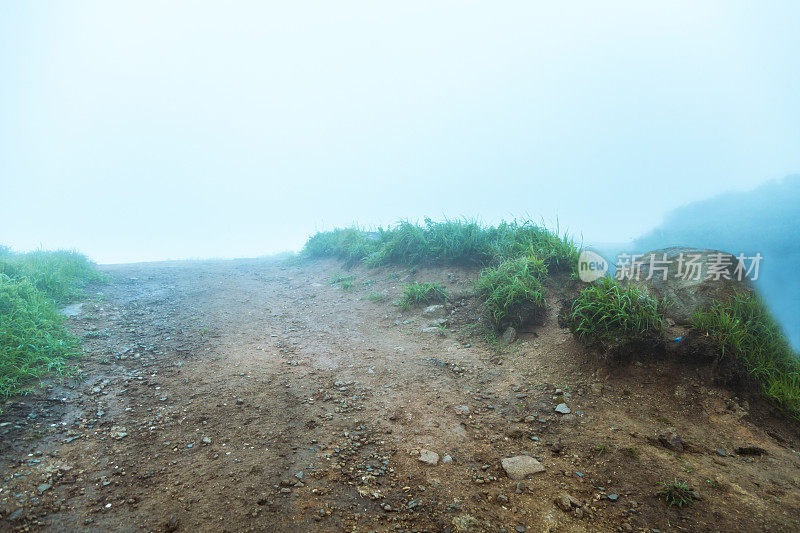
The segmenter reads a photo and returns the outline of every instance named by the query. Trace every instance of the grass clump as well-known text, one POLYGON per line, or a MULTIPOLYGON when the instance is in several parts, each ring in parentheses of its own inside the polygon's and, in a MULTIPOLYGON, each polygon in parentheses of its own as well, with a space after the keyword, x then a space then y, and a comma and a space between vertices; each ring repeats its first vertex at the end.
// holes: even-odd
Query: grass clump
POLYGON ((344 290, 352 290, 356 275, 345 275, 341 273, 337 273, 331 280, 331 285, 338 285, 344 290))
POLYGON ((104 277, 97 272, 93 263, 84 256, 74 251, 58 251, 50 252, 41 250, 22 254, 12 252, 9 248, 0 246, 0 400, 15 394, 27 392, 34 381, 48 373, 63 374, 69 370, 68 360, 79 354, 79 341, 64 329, 63 322, 57 306, 65 304, 81 296, 83 286, 90 281, 101 281, 104 277))
POLYGON ((58 251, 49 251, 39 250, 22 254, 11 253, 7 248, 5 253, 0 254, 0 273, 4 274, 13 279, 25 278, 37 289, 57 303, 62 304, 78 298, 81 294, 81 289, 88 281, 102 281, 103 277, 96 269, 94 264, 85 256, 75 251, 62 250, 58 251))
POLYGON ((303 250, 303 255, 313 258, 324 257, 335 257, 343 260, 350 265, 360 261, 372 266, 387 264, 426 265, 496 265, 505 260, 534 255, 541 258, 551 273, 572 270, 577 266, 578 249, 566 235, 562 236, 530 221, 504 222, 496 226, 487 227, 473 220, 453 220, 435 221, 426 218, 422 226, 405 220, 387 229, 380 228, 375 232, 369 232, 356 228, 340 229, 318 233, 308 240, 303 250))
POLYGON ((722 358, 730 358, 742 371, 756 382, 767 399, 796 419, 800 421, 800 360, 787 341, 780 327, 757 295, 742 290, 725 303, 717 302, 709 308, 696 313, 692 323, 693 327, 709 336, 713 343, 719 350, 722 358))
POLYGON ((425 282, 422 283, 414 282, 403 287, 399 304, 401 310, 406 310, 412 307, 425 304, 431 304, 445 302, 447 299, 447 294, 445 288, 438 284, 425 282))
POLYGON ((11 395, 25 392, 32 381, 49 372, 63 373, 67 367, 67 359, 78 354, 78 341, 63 328, 62 320, 51 299, 25 278, 14 279, 5 274, 0 274, 0 398, 6 398, 11 395))
POLYGON ((698 498, 696 493, 686 481, 680 481, 676 479, 671 482, 660 482, 662 488, 657 492, 657 496, 665 500, 668 506, 676 506, 680 508, 690 505, 698 498))
POLYGON ((567 321, 572 332, 589 345, 594 345, 612 353, 633 345, 657 342, 661 337, 663 329, 662 313, 665 303, 650 296, 646 290, 619 284, 611 277, 604 277, 597 282, 582 290, 572 305, 567 321))
POLYGON ((378 244, 378 235, 355 228, 347 228, 345 229, 337 229, 327 232, 319 232, 311 237, 304 246, 302 254, 307 257, 314 258, 333 257, 343 260, 347 266, 355 264, 376 251, 378 244))
POLYGON ((483 299, 491 319, 498 329, 510 325, 519 326, 541 322, 547 305, 543 294, 543 283, 547 277, 547 268, 543 260, 537 257, 523 257, 505 261, 496 267, 487 269, 481 272, 476 288, 479 296, 483 299))

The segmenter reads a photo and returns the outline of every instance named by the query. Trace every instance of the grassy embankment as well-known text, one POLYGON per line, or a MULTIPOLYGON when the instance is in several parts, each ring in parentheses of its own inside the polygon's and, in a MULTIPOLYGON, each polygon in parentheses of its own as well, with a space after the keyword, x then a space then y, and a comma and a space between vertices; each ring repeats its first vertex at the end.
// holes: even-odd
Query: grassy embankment
MULTIPOLYGON (((546 304, 542 285, 549 275, 574 272, 577 263, 578 249, 567 236, 561 236, 529 221, 503 223, 493 227, 487 227, 472 221, 453 221, 435 222, 427 219, 422 226, 403 221, 394 227, 371 232, 350 228, 318 233, 310 238, 304 247, 303 255, 307 257, 337 257, 349 265, 361 263, 371 266, 390 264, 413 265, 476 265, 485 267, 476 288, 497 328, 534 322, 540 319, 546 304)), ((417 283, 404 286, 400 305, 405 309, 414 305, 445 300, 446 294, 442 288, 428 283, 417 283)))
POLYGON ((66 331, 58 307, 74 300, 81 296, 81 289, 87 282, 102 279, 94 264, 84 256, 74 251, 37 251, 21 254, 11 252, 8 248, 0 247, 0 400, 18 394, 27 392, 37 379, 49 373, 63 374, 69 370, 68 360, 79 355, 79 341, 66 331))
MULTIPOLYGON (((503 223, 494 227, 486 227, 471 221, 426 222, 422 226, 403 221, 394 227, 373 232, 352 228, 317 233, 309 239, 302 252, 305 257, 336 257, 351 265, 362 263, 369 266, 388 264, 415 265, 479 265, 485 267, 477 281, 476 290, 496 328, 540 321, 547 304, 542 286, 549 276, 574 274, 579 251, 572 241, 529 221, 503 223)), ((800 421, 800 364, 776 322, 756 296, 743 296, 727 304, 718 304, 697 314, 692 327, 709 336, 716 345, 720 358, 727 358, 743 373, 751 377, 765 397, 792 417, 800 421)), ((604 354, 613 356, 630 347, 656 346, 663 341, 663 310, 670 302, 657 301, 644 291, 604 278, 582 290, 573 302, 567 321, 578 337, 604 354)), ((415 283, 403 287, 400 304, 403 308, 446 298, 445 293, 429 284, 415 283)))

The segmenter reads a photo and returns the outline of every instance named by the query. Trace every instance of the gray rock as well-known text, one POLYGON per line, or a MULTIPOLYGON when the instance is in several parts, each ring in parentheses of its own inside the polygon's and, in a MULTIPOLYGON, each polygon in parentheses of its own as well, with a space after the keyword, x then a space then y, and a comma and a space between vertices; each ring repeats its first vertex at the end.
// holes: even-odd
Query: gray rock
POLYGON ((507 345, 513 343, 517 338, 517 332, 515 328, 510 326, 505 329, 502 335, 501 339, 503 343, 507 345))
POLYGON ((519 455, 511 458, 503 458, 501 461, 502 466, 509 478, 513 480, 520 480, 525 478, 526 476, 542 472, 546 469, 539 461, 531 457, 523 455, 519 455))
POLYGON ((445 314, 445 309, 443 305, 439 304, 433 305, 427 307, 423 310, 422 315, 428 317, 443 318, 445 314))
POLYGON ((672 430, 667 430, 658 436, 658 439, 661 444, 667 448, 674 451, 684 451, 684 445, 680 437, 672 430))
POLYGON ((202 438, 202 443, 208 445, 212 443, 212 441, 210 437, 205 436, 205 437, 202 438))
POLYGON ((420 451, 420 455, 418 460, 423 463, 434 466, 438 464, 439 460, 439 455, 433 451, 422 449, 420 451))
POLYGON ((469 406, 465 405, 458 405, 460 406, 455 406, 454 409, 455 413, 459 416, 467 416, 470 414, 470 410, 469 406))
POLYGON ((555 499, 555 504, 564 511, 569 512, 572 507, 571 500, 568 494, 562 492, 557 495, 555 499))
POLYGON ((556 406, 554 410, 558 413, 563 414, 570 414, 571 412, 570 408, 564 403, 561 403, 556 406))
POLYGON ((449 464, 453 462, 453 461, 452 457, 448 454, 442 458, 442 463, 445 464, 449 464))
POLYGON ((39 485, 37 489, 40 492, 38 493, 43 493, 51 488, 52 485, 48 483, 44 483, 44 484, 39 485))
POLYGON ((636 260, 641 263, 638 278, 630 281, 632 285, 645 288, 657 299, 667 298, 671 304, 665 311, 665 316, 680 324, 690 324, 695 312, 709 306, 716 301, 726 302, 737 292, 743 290, 752 291, 751 284, 745 279, 739 280, 738 259, 729 253, 713 250, 682 247, 672 247, 648 252, 636 260))
POLYGON ((488 522, 479 520, 478 518, 468 514, 463 514, 452 519, 453 531, 457 533, 480 533, 494 530, 488 522))
POLYGON ((573 508, 581 508, 581 502, 569 494, 565 492, 561 492, 556 496, 555 501, 556 505, 564 511, 569 512, 573 508))

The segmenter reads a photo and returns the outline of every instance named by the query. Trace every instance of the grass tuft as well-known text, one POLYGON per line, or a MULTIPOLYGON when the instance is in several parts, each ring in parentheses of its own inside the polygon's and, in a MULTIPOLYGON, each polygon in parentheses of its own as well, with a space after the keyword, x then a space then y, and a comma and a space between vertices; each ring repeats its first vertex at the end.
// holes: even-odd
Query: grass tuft
POLYGON ((693 327, 709 336, 723 358, 729 358, 758 384, 764 396, 795 419, 800 421, 800 360, 791 348, 780 327, 757 295, 742 291, 725 303, 717 302, 708 309, 698 312, 693 319, 693 327))
POLYGON ((37 251, 24 254, 13 253, 6 247, 0 247, 0 398, 27 392, 34 381, 49 373, 66 374, 69 370, 68 360, 79 355, 79 344, 77 339, 66 331, 58 307, 81 296, 83 286, 90 281, 100 281, 104 277, 96 271, 94 264, 84 256, 74 251, 37 251))
POLYGON ((663 329, 662 312, 666 304, 651 297, 646 290, 619 284, 611 277, 604 277, 597 282, 582 290, 572 305, 567 321, 573 333, 586 343, 600 348, 609 353, 617 353, 621 348, 636 344, 657 342, 661 337, 663 329))
POLYGON ((446 290, 440 285, 436 283, 423 283, 415 282, 404 286, 399 303, 401 310, 406 310, 415 306, 445 302, 447 298, 446 290))
POLYGON ((352 290, 356 275, 345 275, 341 273, 337 273, 331 280, 331 285, 338 285, 344 290, 352 290))
POLYGON ((82 295, 81 290, 86 283, 92 281, 103 281, 103 277, 96 269, 96 265, 85 256, 75 251, 62 250, 58 251, 47 251, 39 250, 22 254, 9 253, 7 249, 5 254, 0 254, 0 272, 14 279, 26 278, 39 290, 56 303, 63 304, 74 300, 82 295))
POLYGON ((547 277, 547 268, 543 260, 537 257, 524 257, 505 261, 496 267, 484 270, 480 275, 476 287, 478 295, 483 299, 492 321, 498 329, 510 325, 519 326, 540 323, 544 317, 546 306, 543 290, 543 283, 547 277))
POLYGON ((676 506, 680 508, 690 505, 697 499, 697 494, 689 485, 686 481, 680 481, 676 479, 671 482, 661 482, 662 489, 656 495, 665 500, 668 506, 676 506))

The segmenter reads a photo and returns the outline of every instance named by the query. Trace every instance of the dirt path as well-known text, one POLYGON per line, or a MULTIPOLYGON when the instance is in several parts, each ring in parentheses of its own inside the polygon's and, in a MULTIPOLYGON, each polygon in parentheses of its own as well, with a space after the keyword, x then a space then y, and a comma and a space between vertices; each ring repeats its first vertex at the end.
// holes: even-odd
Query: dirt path
POLYGON ((800 529, 800 464, 797 428, 776 417, 755 398, 736 398, 728 390, 711 385, 706 370, 665 362, 603 368, 556 322, 557 296, 551 298, 552 313, 545 325, 500 351, 467 328, 479 314, 471 298, 454 298, 445 310, 450 326, 443 334, 430 328, 435 319, 417 310, 401 314, 393 304, 400 284, 414 279, 442 282, 453 293, 466 292, 476 273, 457 269, 356 269, 352 291, 329 283, 342 266, 334 262, 295 264, 252 260, 242 261, 108 266, 113 282, 97 289, 105 295, 81 305, 69 326, 86 339, 82 376, 6 405, 0 426, 1 529, 33 529, 114 531, 381 531, 385 530, 544 531, 674 530, 689 531, 790 531, 800 529), (703 499, 686 509, 669 508, 654 495, 660 481, 689 480, 703 499), (540 460, 546 470, 521 481, 510 480, 501 466, 503 456, 529 455, 540 460), (670 427, 682 438, 684 450, 671 450, 657 440, 670 427), (436 452, 441 458, 436 466, 420 462, 420 449, 436 452), (553 502, 564 491, 575 499, 568 513, 553 502), (743 446, 761 446, 766 455, 736 455, 734 449, 743 446), (553 407, 563 399, 571 409, 569 416, 556 413, 553 407))

